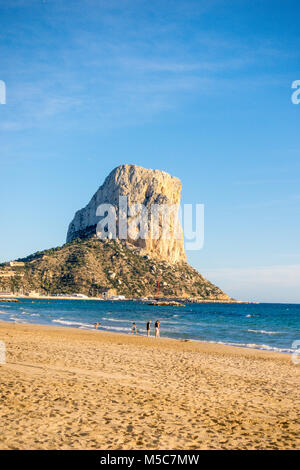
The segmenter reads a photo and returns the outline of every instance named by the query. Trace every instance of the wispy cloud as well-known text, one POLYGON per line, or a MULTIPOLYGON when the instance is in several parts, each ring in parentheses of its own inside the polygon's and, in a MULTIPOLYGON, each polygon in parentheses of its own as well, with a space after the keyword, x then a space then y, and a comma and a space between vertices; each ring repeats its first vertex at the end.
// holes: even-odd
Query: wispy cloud
POLYGON ((159 58, 148 59, 133 57, 120 57, 117 61, 121 67, 128 68, 132 70, 147 72, 166 72, 172 74, 182 74, 200 72, 214 72, 226 69, 227 70, 231 70, 244 67, 245 65, 249 64, 249 60, 246 58, 229 59, 226 61, 222 60, 208 61, 200 61, 192 63, 178 60, 177 62, 171 60, 159 58))
MULTIPOLYGON (((198 27, 190 29, 190 35, 183 39, 181 35, 182 21, 191 20, 213 8, 221 0, 206 2, 190 1, 185 3, 170 1, 165 5, 150 2, 141 6, 140 2, 130 1, 124 2, 112 1, 78 0, 69 4, 55 0, 48 0, 44 9, 40 0, 11 0, 10 7, 25 7, 34 5, 39 8, 43 28, 39 29, 35 22, 9 22, 2 31, 10 40, 11 46, 2 50, 1 61, 7 82, 8 104, 1 116, 0 129, 13 131, 24 128, 49 126, 55 116, 65 118, 64 126, 78 126, 87 125, 95 128, 125 126, 145 122, 184 105, 192 97, 198 97, 205 94, 220 93, 219 81, 222 77, 222 89, 231 87, 232 92, 241 84, 245 87, 269 86, 277 77, 249 77, 245 72, 268 57, 275 62, 280 54, 280 48, 272 43, 254 44, 215 34, 198 27)), ((4 8, 7 3, 0 0, 0 7, 4 8)))
POLYGON ((300 194, 287 194, 285 197, 276 199, 268 200, 261 200, 249 203, 241 204, 235 206, 239 209, 256 209, 260 208, 279 207, 285 206, 288 207, 294 204, 294 205, 299 206, 300 196, 300 194))
POLYGON ((222 287, 232 295, 243 300, 279 301, 284 302, 291 301, 296 302, 300 302, 300 264, 261 266, 244 268, 232 267, 213 269, 202 269, 203 274, 211 280, 222 287))
POLYGON ((300 182, 300 178, 279 178, 277 179, 261 179, 245 180, 237 181, 233 184, 240 185, 246 185, 255 186, 255 185, 282 184, 298 183, 300 182))
POLYGON ((249 285, 249 282, 261 283, 275 286, 288 287, 300 287, 300 264, 294 264, 290 265, 285 265, 263 266, 243 268, 224 268, 203 270, 206 272, 212 277, 221 277, 224 279, 234 282, 233 285, 240 284, 249 285))

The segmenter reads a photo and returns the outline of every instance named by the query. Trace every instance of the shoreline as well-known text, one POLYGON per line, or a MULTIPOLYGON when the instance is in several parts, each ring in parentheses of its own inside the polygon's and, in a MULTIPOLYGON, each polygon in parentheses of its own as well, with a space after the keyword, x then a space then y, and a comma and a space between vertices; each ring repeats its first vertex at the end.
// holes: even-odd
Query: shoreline
POLYGON ((177 450, 212 449, 297 449, 300 444, 299 405, 298 387, 300 371, 286 354, 213 344, 162 338, 158 339, 114 333, 65 327, 10 323, 0 321, 0 340, 6 343, 6 364, 1 364, 0 384, 2 396, 0 403, 0 419, 5 431, 0 437, 0 449, 101 449, 105 450, 156 449, 177 450))
MULTIPOLYGON (((23 299, 44 300, 70 300, 93 301, 98 301, 129 302, 138 301, 144 303, 150 302, 154 299, 151 297, 146 299, 136 298, 135 297, 123 299, 106 298, 94 297, 60 296, 62 295, 56 296, 19 296, 21 295, 13 296, 0 296, 0 302, 9 299, 15 299, 19 300, 23 299)), ((207 299, 199 300, 195 300, 187 298, 165 298, 161 297, 158 301, 163 301, 167 300, 184 302, 188 304, 191 303, 202 304, 202 303, 225 304, 258 304, 261 302, 252 301, 230 300, 207 299)))
POLYGON ((144 334, 140 334, 134 335, 130 333, 122 333, 109 330, 102 327, 99 329, 93 328, 92 323, 90 328, 82 328, 70 326, 34 323, 0 320, 0 329, 2 323, 6 325, 15 325, 29 327, 34 327, 48 329, 60 329, 84 332, 88 332, 96 334, 105 334, 123 337, 137 339, 139 338, 149 340, 153 339, 156 342, 171 341, 189 344, 190 343, 214 347, 212 346, 220 347, 231 348, 243 351, 248 350, 255 352, 258 352, 282 355, 286 357, 286 355, 291 355, 293 351, 281 351, 264 348, 257 348, 249 346, 235 344, 215 341, 208 341, 183 338, 173 338, 165 336, 156 339, 153 334, 149 337, 144 334))

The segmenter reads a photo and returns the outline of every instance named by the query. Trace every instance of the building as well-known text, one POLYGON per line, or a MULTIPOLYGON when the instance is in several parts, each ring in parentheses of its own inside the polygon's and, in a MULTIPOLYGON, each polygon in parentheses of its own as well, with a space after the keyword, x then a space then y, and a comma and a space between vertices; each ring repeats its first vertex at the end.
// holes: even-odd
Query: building
POLYGON ((12 271, 3 271, 1 272, 0 273, 0 277, 11 277, 15 276, 15 273, 12 271))
POLYGON ((0 297, 12 297, 13 295, 13 293, 9 291, 0 291, 0 297))
POLYGON ((12 271, 4 271, 0 272, 0 277, 12 277, 16 276, 20 277, 24 277, 24 273, 20 273, 12 271))

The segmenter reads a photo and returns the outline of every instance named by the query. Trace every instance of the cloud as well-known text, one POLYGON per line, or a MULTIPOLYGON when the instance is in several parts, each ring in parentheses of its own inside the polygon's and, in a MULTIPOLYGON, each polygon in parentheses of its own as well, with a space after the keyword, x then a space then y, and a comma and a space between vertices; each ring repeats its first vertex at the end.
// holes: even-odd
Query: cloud
POLYGON ((40 127, 45 123, 54 118, 79 108, 82 104, 82 97, 72 95, 72 87, 68 90, 58 87, 53 89, 53 78, 48 80, 38 81, 31 83, 11 84, 9 81, 7 85, 8 89, 6 109, 8 113, 2 113, 2 120, 0 120, 0 131, 18 131, 31 128, 40 127))
POLYGON ((256 267, 238 268, 233 267, 213 269, 202 269, 201 272, 209 279, 214 282, 235 297, 245 300, 257 300, 269 302, 300 302, 300 264, 292 264, 288 265, 260 266, 256 267))
POLYGON ((236 208, 241 209, 248 209, 246 210, 275 207, 280 207, 284 206, 287 207, 291 205, 296 205, 297 207, 299 206, 300 194, 290 194, 285 197, 280 199, 269 200, 265 201, 258 201, 244 204, 240 204, 236 206, 236 208))
POLYGON ((226 70, 244 67, 250 61, 244 58, 230 59, 226 61, 222 60, 208 61, 188 62, 177 60, 179 61, 174 61, 162 58, 146 59, 135 57, 120 57, 118 61, 120 66, 145 72, 167 72, 173 74, 181 74, 198 72, 214 72, 226 69, 226 70))
MULTIPOLYGON (((235 90, 237 86, 247 88, 260 85, 271 87, 270 75, 255 80, 247 75, 241 76, 248 68, 261 62, 267 54, 272 60, 276 46, 270 42, 265 47, 210 32, 191 24, 188 36, 183 36, 186 21, 208 10, 213 11, 216 1, 204 2, 191 1, 181 4, 175 1, 169 1, 157 8, 158 3, 131 1, 124 2, 92 0, 77 0, 70 5, 66 2, 55 0, 47 0, 45 5, 39 0, 11 0, 10 6, 19 7, 37 5, 41 18, 39 24, 35 22, 35 14, 26 21, 18 19, 5 23, 2 34, 10 39, 1 51, 1 64, 8 77, 1 77, 7 81, 9 102, 1 119, 0 130, 17 130, 50 126, 53 117, 64 118, 63 126, 81 127, 86 125, 97 130, 106 127, 121 127, 143 123, 181 107, 193 97, 210 94, 224 93, 224 88, 235 90), (222 90, 219 82, 222 74, 222 90)), ((0 0, 0 7, 5 7, 6 2, 0 0)))
POLYGON ((236 185, 259 185, 278 184, 283 184, 298 183, 300 182, 300 178, 289 178, 287 179, 280 178, 276 179, 259 179, 247 180, 237 181, 233 183, 236 185))
POLYGON ((285 265, 244 268, 230 268, 210 269, 208 271, 211 276, 220 276, 224 279, 229 280, 234 280, 240 284, 245 284, 246 286, 248 282, 253 282, 261 284, 266 284, 275 286, 298 287, 300 288, 300 263, 295 265, 285 265))

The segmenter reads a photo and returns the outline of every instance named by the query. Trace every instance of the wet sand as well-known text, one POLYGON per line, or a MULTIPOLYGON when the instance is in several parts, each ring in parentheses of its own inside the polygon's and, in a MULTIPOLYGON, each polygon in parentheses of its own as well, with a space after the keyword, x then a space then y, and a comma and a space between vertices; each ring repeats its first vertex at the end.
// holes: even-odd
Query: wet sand
POLYGON ((289 355, 212 344, 140 337, 97 331, 88 331, 68 328, 18 324, 0 322, 0 340, 6 343, 6 364, 0 366, 0 449, 295 449, 300 447, 299 400, 300 367, 293 364, 289 355))

